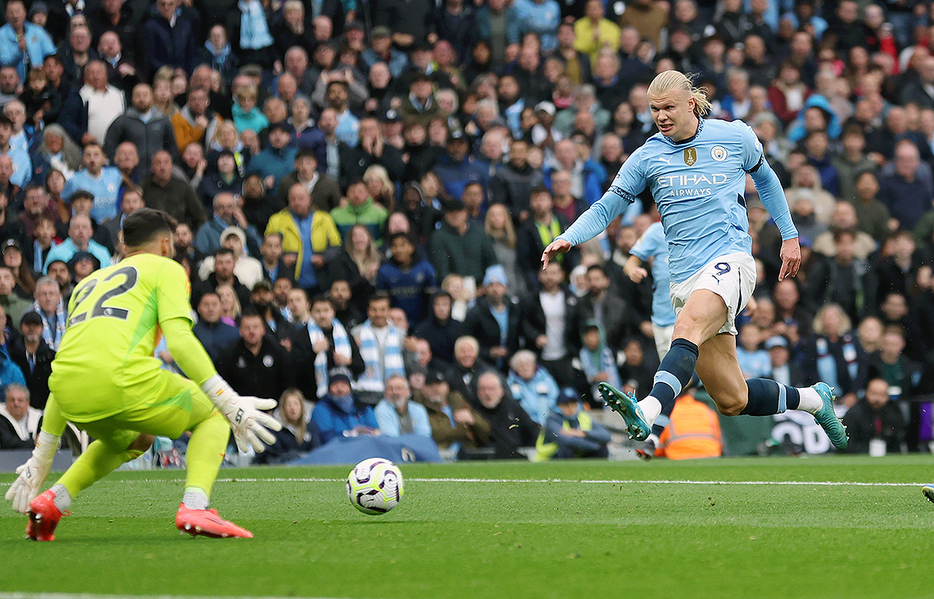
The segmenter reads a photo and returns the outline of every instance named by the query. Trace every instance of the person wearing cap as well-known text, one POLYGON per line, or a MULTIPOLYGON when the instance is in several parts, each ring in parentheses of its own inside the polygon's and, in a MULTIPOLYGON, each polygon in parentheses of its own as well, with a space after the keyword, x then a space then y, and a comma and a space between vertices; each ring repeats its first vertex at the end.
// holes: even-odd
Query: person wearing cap
POLYGON ((490 172, 489 166, 471 156, 470 140, 465 133, 459 130, 454 130, 449 133, 446 146, 446 152, 440 155, 433 169, 443 186, 446 193, 453 198, 461 198, 465 187, 470 183, 478 183, 482 185, 484 192, 488 191, 490 172))
POLYGON ((487 269, 483 279, 484 294, 467 313, 464 322, 465 334, 474 337, 480 345, 480 357, 505 373, 508 365, 508 361, 512 354, 519 349, 519 313, 518 302, 509 293, 507 277, 502 266, 494 265, 487 269))
POLYGON ((328 379, 327 392, 315 406, 312 413, 312 419, 318 427, 322 442, 326 444, 337 437, 354 437, 364 435, 380 435, 379 425, 371 405, 360 402, 352 392, 350 371, 343 367, 333 368, 327 373, 328 379))
POLYGON ((141 83, 133 87, 131 105, 122 115, 116 117, 107 129, 103 141, 104 152, 109 159, 113 160, 118 146, 125 141, 133 142, 137 149, 141 164, 148 165, 159 151, 168 151, 174 162, 180 159, 179 149, 171 122, 159 109, 153 106, 153 89, 147 84, 141 83))
POLYGON ((246 169, 247 174, 256 173, 261 175, 270 193, 274 195, 281 180, 293 170, 297 149, 290 146, 292 139, 292 131, 287 122, 282 122, 270 124, 268 130, 268 145, 261 152, 250 159, 246 169))
POLYGON ((556 402, 543 424, 536 443, 536 452, 531 461, 542 462, 551 459, 582 458, 608 458, 608 444, 611 438, 610 432, 591 418, 590 414, 582 410, 578 393, 572 388, 563 388, 557 396, 556 402))
POLYGON ((453 454, 457 454, 461 448, 475 449, 488 441, 490 433, 490 425, 476 410, 471 407, 460 393, 451 389, 443 373, 436 370, 431 370, 426 374, 425 383, 421 391, 415 391, 412 399, 424 406, 427 412, 433 438, 440 449, 449 449, 453 454))
POLYGON ((426 73, 417 72, 412 77, 409 84, 409 92, 397 109, 402 120, 407 124, 414 122, 420 123, 427 128, 431 121, 436 118, 446 116, 435 100, 432 78, 426 73))
POLYGON ((487 270, 497 262, 491 239, 479 225, 470 222, 463 201, 452 199, 443 202, 443 217, 440 227, 433 232, 429 240, 429 257, 434 267, 437 280, 442 281, 450 274, 473 277, 475 281, 481 281, 487 270))
POLYGON ((372 29, 370 34, 371 42, 371 47, 363 51, 360 58, 367 71, 378 62, 383 62, 388 66, 390 74, 393 79, 399 79, 408 67, 409 62, 407 55, 392 46, 392 33, 388 26, 377 26, 372 29))
POLYGON ((52 362, 56 354, 55 350, 51 349, 43 338, 43 320, 36 312, 28 311, 23 316, 20 322, 19 328, 21 335, 13 337, 9 350, 10 357, 23 373, 30 393, 30 404, 33 408, 44 409, 49 395, 48 381, 52 371, 52 362))
POLYGON ((55 45, 47 32, 42 27, 26 21, 27 13, 24 3, 20 0, 13 0, 6 5, 6 24, 0 27, 0 64, 15 66, 21 80, 25 80, 27 71, 33 67, 41 65, 44 57, 56 53, 55 45))

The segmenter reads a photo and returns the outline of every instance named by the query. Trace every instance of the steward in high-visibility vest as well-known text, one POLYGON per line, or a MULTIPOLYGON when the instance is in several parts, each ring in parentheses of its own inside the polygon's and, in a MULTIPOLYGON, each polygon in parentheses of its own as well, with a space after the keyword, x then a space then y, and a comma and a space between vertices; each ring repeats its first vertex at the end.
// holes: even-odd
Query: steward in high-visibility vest
POLYGON ((685 394, 678 398, 670 416, 670 423, 661 434, 655 455, 666 457, 673 460, 718 457, 722 455, 722 436, 717 413, 704 403, 697 400, 690 394, 685 394))
POLYGON ((581 410, 577 393, 572 389, 564 389, 559 395, 555 412, 550 414, 541 430, 536 445, 536 453, 532 461, 539 462, 546 461, 551 458, 565 458, 608 457, 607 445, 610 440, 610 433, 602 426, 594 422, 588 413, 581 410))

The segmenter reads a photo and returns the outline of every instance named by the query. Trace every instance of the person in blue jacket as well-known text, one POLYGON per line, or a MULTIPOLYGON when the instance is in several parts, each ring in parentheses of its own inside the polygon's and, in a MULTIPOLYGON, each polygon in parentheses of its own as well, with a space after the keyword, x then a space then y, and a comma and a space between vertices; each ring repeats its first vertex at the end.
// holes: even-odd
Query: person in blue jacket
POLYGON ((345 368, 334 368, 328 374, 329 379, 328 392, 314 408, 312 414, 312 419, 318 428, 322 444, 325 444, 337 437, 352 437, 362 435, 379 435, 379 426, 371 406, 359 402, 352 394, 350 372, 345 368))

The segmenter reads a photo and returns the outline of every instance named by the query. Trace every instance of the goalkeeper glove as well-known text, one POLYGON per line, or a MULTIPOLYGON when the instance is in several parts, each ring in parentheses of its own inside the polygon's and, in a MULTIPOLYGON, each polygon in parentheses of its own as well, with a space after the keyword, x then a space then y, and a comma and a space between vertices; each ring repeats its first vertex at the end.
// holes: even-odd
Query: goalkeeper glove
POLYGON ((245 453, 251 445, 257 453, 264 451, 265 446, 275 444, 275 437, 269 430, 279 431, 283 427, 278 421, 261 411, 273 409, 277 404, 276 400, 238 395, 221 376, 215 374, 201 385, 201 389, 210 399, 214 405, 229 420, 238 449, 245 453))
POLYGON ((55 452, 59 445, 60 437, 41 430, 36 441, 36 446, 29 460, 15 470, 19 476, 6 492, 5 499, 12 502, 12 508, 16 511, 24 514, 28 512, 30 503, 37 496, 47 477, 51 468, 55 452))

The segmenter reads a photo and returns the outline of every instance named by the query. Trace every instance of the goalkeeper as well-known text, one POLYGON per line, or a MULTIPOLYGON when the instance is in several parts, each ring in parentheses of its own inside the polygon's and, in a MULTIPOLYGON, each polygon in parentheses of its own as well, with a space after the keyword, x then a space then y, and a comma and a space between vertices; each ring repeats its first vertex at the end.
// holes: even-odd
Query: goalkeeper
POLYGON ((82 281, 70 296, 68 325, 57 354, 49 384, 51 393, 33 456, 17 470, 19 477, 5 494, 15 510, 28 515, 27 537, 42 541, 53 541, 55 528, 77 494, 124 463, 145 453, 157 435, 175 438, 191 430, 187 456, 187 482, 175 525, 185 533, 215 537, 253 537, 249 531, 222 519, 209 506, 209 497, 224 455, 231 428, 239 449, 264 450, 263 439, 271 445, 275 439, 267 429, 280 430, 281 424, 261 411, 274 407, 276 401, 238 395, 217 374, 207 354, 193 334, 189 298, 190 284, 182 267, 173 260, 175 221, 164 212, 142 208, 125 219, 123 227, 126 257, 121 263, 97 271, 82 281), (39 495, 67 419, 96 439, 80 457, 50 489, 39 495), (192 380, 161 370, 152 350, 163 333, 174 358, 192 380))

